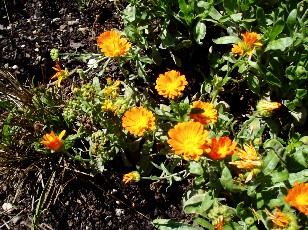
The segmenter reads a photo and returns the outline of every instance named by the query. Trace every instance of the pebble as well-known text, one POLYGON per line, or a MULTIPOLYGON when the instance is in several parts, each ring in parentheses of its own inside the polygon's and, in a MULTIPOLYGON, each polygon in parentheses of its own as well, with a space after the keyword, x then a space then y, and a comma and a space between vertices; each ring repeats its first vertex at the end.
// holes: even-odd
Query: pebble
POLYGON ((12 203, 3 203, 2 208, 4 211, 12 211, 14 207, 12 203))
POLYGON ((21 220, 21 216, 15 216, 12 218, 12 222, 15 224, 16 224, 21 220))
POLYGON ((17 65, 13 65, 12 68, 14 70, 18 69, 18 66, 17 65))
POLYGON ((70 21, 67 22, 68 26, 78 25, 79 24, 79 20, 77 18, 76 20, 70 21))
POLYGON ((115 209, 115 212, 116 216, 120 216, 124 214, 124 210, 122 209, 115 209))

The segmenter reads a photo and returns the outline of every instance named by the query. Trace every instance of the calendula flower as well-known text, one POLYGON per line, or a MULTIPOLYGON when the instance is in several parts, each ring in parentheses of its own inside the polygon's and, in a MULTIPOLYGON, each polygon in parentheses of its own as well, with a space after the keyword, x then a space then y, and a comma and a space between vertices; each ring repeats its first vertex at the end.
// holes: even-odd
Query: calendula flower
POLYGON ((215 160, 219 160, 223 159, 228 156, 234 154, 235 148, 237 144, 236 142, 232 142, 229 137, 221 137, 217 139, 215 138, 212 139, 211 150, 208 154, 211 158, 215 160))
POLYGON ((106 57, 118 57, 122 55, 125 55, 127 51, 131 46, 131 45, 126 39, 121 37, 121 34, 113 30, 108 31, 104 32, 97 38, 97 43, 99 47, 106 57))
POLYGON ((174 99, 181 94, 185 87, 188 83, 184 75, 181 75, 179 71, 172 70, 164 73, 165 74, 160 74, 156 81, 156 84, 155 88, 158 92, 159 95, 161 95, 166 98, 174 99))
POLYGON ((179 155, 183 154, 184 160, 188 160, 191 158, 196 161, 198 161, 200 157, 204 152, 208 152, 210 150, 207 145, 211 141, 207 138, 208 134, 208 130, 204 130, 204 126, 198 122, 191 121, 179 123, 172 129, 168 131, 169 138, 168 143, 172 148, 175 154, 179 155))
POLYGON ((256 107, 259 114, 264 117, 270 117, 273 113, 274 110, 280 108, 282 104, 278 102, 270 102, 266 100, 262 99, 257 103, 257 105, 256 107))
POLYGON ((56 151, 60 151, 63 147, 64 143, 63 143, 62 139, 66 132, 64 129, 60 134, 59 136, 55 135, 55 134, 52 130, 50 134, 45 134, 43 137, 44 140, 40 142, 43 144, 52 150, 56 151))
POLYGON ((218 230, 222 230, 224 225, 224 216, 222 215, 220 215, 217 220, 215 224, 212 226, 218 230))
POLYGON ((294 186, 292 189, 288 190, 288 193, 284 200, 294 207, 298 209, 298 210, 306 215, 308 215, 308 183, 304 183, 298 184, 300 183, 295 182, 294 186))
POLYGON ((191 106, 192 109, 200 109, 200 113, 199 111, 196 111, 196 113, 192 113, 188 116, 196 122, 200 122, 201 124, 216 123, 218 118, 217 111, 214 107, 214 105, 210 103, 199 101, 195 101, 191 106))
POLYGON ((138 171, 133 171, 129 173, 128 173, 123 176, 123 180, 122 181, 126 184, 132 182, 139 182, 140 180, 140 175, 138 171))
POLYGON ((239 42, 236 44, 234 44, 232 49, 231 50, 234 54, 241 55, 245 54, 244 53, 248 56, 250 56, 256 47, 262 47, 262 43, 259 42, 259 40, 261 40, 260 36, 255 32, 246 32, 245 34, 241 34, 241 35, 243 38, 243 42, 239 42))
POLYGON ((270 220, 274 223, 275 227, 279 227, 286 228, 289 226, 290 219, 285 213, 281 212, 281 210, 279 208, 275 207, 275 211, 274 209, 273 213, 269 212, 266 208, 266 212, 270 220))
POLYGON ((261 163, 260 158, 253 145, 251 143, 250 145, 244 144, 243 146, 244 150, 237 147, 236 148, 238 155, 238 156, 241 160, 239 161, 229 162, 229 164, 236 165, 238 169, 250 170, 255 169, 253 168, 261 166, 261 163))
POLYGON ((122 126, 131 133, 140 136, 142 136, 146 130, 154 130, 155 128, 155 118, 152 112, 142 107, 135 107, 125 112, 123 117, 122 118, 122 126))
POLYGON ((51 67, 58 72, 49 79, 58 79, 56 83, 59 88, 61 83, 61 82, 66 79, 68 78, 69 74, 68 70, 67 69, 63 70, 61 68, 60 63, 57 59, 56 63, 56 67, 51 67))

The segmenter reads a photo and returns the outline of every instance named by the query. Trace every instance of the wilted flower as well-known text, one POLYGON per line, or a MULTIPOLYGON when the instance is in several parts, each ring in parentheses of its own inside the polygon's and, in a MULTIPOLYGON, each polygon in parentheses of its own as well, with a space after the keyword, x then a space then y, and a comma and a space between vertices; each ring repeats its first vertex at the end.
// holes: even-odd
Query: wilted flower
POLYGON ((275 227, 279 227, 286 228, 289 226, 290 219, 285 213, 281 212, 281 210, 279 208, 275 207, 275 211, 274 209, 273 213, 269 212, 266 208, 266 212, 270 220, 274 223, 275 227))
POLYGON ((217 229, 218 230, 222 230, 224 225, 224 217, 225 216, 221 215, 216 219, 218 220, 214 223, 213 227, 217 229))
POLYGON ((63 147, 64 143, 63 144, 62 139, 66 132, 64 129, 60 134, 59 136, 55 135, 55 134, 52 130, 50 134, 45 134, 43 137, 44 140, 40 142, 43 144, 52 150, 56 151, 60 151, 63 147))
POLYGON ((262 163, 261 164, 260 158, 253 145, 251 143, 250 146, 244 143, 244 150, 239 148, 236 148, 238 155, 238 157, 242 160, 238 161, 230 162, 228 163, 234 165, 239 169, 250 170, 252 170, 247 178, 245 182, 247 182, 251 180, 253 175, 253 169, 257 167, 260 167, 262 163))
POLYGON ((58 61, 56 61, 56 66, 52 68, 58 72, 49 79, 56 79, 56 78, 58 79, 56 83, 59 88, 61 83, 61 82, 66 79, 68 78, 69 74, 68 70, 67 69, 63 70, 61 69, 60 62, 58 61))
POLYGON ((217 114, 217 110, 215 109, 213 104, 205 102, 199 101, 195 101, 191 106, 192 109, 198 109, 201 111, 196 111, 196 113, 192 113, 188 116, 196 122, 200 122, 201 124, 216 123, 218 115, 217 114))
POLYGON ((208 137, 208 131, 204 129, 203 125, 198 122, 191 121, 187 122, 178 123, 173 129, 169 130, 168 134, 170 138, 168 142, 172 148, 175 154, 180 155, 182 153, 185 160, 189 160, 191 158, 198 162, 200 157, 204 152, 208 152, 210 150, 207 145, 209 141, 208 137))
POLYGON ((238 42, 238 43, 233 45, 233 47, 231 51, 235 54, 242 55, 245 53, 248 56, 250 56, 256 47, 262 47, 262 43, 261 43, 257 41, 261 40, 260 36, 255 32, 246 32, 245 34, 241 34, 241 37, 242 35, 244 41, 242 42, 238 42))
POLYGON ((138 171, 133 171, 129 173, 128 173, 123 176, 123 180, 122 181, 126 184, 132 182, 139 182, 140 180, 140 175, 138 171))
POLYGON ((131 45, 125 38, 121 38, 121 34, 113 30, 108 31, 104 32, 97 38, 97 42, 99 47, 106 57, 118 57, 122 55, 125 55, 127 51, 131 46, 131 45))
POLYGON ((234 151, 237 144, 236 142, 232 142, 229 137, 221 137, 218 139, 214 138, 212 139, 211 150, 208 154, 211 158, 215 160, 219 160, 223 159, 228 156, 234 154, 234 151))
POLYGON ((166 98, 174 99, 181 94, 185 87, 188 83, 184 75, 181 75, 179 71, 172 70, 170 71, 164 73, 166 74, 160 74, 156 81, 156 84, 155 89, 157 89, 158 93, 159 94, 166 98))
POLYGON ((257 103, 257 105, 256 107, 259 114, 264 117, 270 117, 273 113, 274 110, 279 108, 282 104, 278 102, 270 102, 266 100, 262 99, 257 103))
POLYGON ((123 117, 122 118, 122 126, 131 133, 140 136, 142 136, 146 130, 154 130, 155 128, 155 118, 152 112, 142 107, 135 107, 125 112, 123 117))
POLYGON ((288 190, 288 192, 287 196, 283 199, 291 205, 296 208, 301 212, 302 212, 306 215, 308 215, 308 183, 304 183, 298 184, 300 183, 295 182, 294 186, 292 189, 288 190))

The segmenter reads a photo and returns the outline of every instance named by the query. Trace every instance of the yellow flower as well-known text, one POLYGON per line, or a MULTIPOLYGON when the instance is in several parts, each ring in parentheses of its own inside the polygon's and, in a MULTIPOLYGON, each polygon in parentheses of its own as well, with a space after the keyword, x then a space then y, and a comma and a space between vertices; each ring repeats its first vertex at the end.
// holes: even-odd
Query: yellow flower
POLYGON ((165 74, 160 74, 156 81, 156 84, 155 88, 158 92, 159 95, 161 95, 166 98, 174 99, 181 94, 185 87, 188 83, 184 75, 181 75, 179 71, 172 70, 164 73, 165 74))
POLYGON ((135 107, 125 112, 123 117, 122 118, 122 126, 131 133, 140 136, 142 136, 146 130, 154 130, 155 128, 155 118, 152 112, 142 107, 135 107))
POLYGON ((216 123, 218 115, 217 114, 217 110, 215 109, 213 104, 205 102, 199 101, 195 101, 191 106, 192 109, 201 109, 202 111, 203 112, 189 114, 189 117, 195 121, 195 122, 199 122, 204 125, 210 123, 216 123))
POLYGON ((121 38, 121 34, 120 34, 113 30, 108 31, 104 32, 97 38, 97 42, 99 47, 106 57, 118 57, 122 55, 125 55, 127 51, 131 46, 131 45, 125 38, 121 38))
POLYGON ((204 129, 203 125, 198 122, 191 121, 179 123, 172 129, 168 131, 169 138, 168 143, 172 148, 175 154, 179 155, 183 154, 184 160, 188 160, 191 158, 198 162, 200 156, 205 152, 209 152, 209 147, 205 144, 208 144, 209 140, 207 137, 208 135, 208 131, 204 129))
POLYGON ((251 143, 250 146, 244 143, 244 150, 239 148, 236 148, 238 155, 238 157, 242 160, 240 161, 229 162, 229 164, 236 165, 238 169, 250 170, 254 169, 256 167, 261 166, 261 163, 260 158, 257 153, 253 145, 251 143))
POLYGON ((264 117, 269 117, 273 114, 273 110, 278 109, 282 104, 278 102, 270 102, 266 100, 262 99, 257 103, 257 105, 256 107, 259 114, 264 117))
POLYGON ((242 48, 242 42, 238 42, 238 44, 233 44, 233 46, 231 50, 231 52, 233 52, 235 54, 242 55, 244 54, 244 50, 242 48))
POLYGON ((212 139, 211 149, 212 150, 208 153, 211 158, 215 160, 219 160, 223 159, 228 156, 234 154, 235 146, 236 148, 237 143, 231 141, 229 137, 220 137, 218 140, 215 138, 212 139))
POLYGON ((306 215, 308 215, 308 183, 304 183, 298 184, 296 181, 292 189, 288 190, 288 193, 284 200, 296 208, 301 212, 302 212, 306 215))
POLYGON ((60 134, 59 136, 55 135, 55 134, 52 130, 50 134, 45 134, 43 137, 44 140, 40 142, 43 144, 52 150, 56 151, 60 151, 63 147, 64 143, 63 144, 62 139, 66 132, 64 129, 60 134))
POLYGON ((128 173, 123 176, 123 180, 122 181, 126 184, 132 182, 139 182, 140 180, 140 175, 138 171, 133 171, 129 173, 128 173))
POLYGON ((56 82, 57 86, 60 87, 61 82, 66 79, 68 78, 69 74, 68 70, 67 69, 63 70, 61 69, 60 62, 58 61, 56 61, 56 66, 52 68, 57 71, 57 73, 53 75, 50 79, 59 79, 56 82))
POLYGON ((288 227, 290 222, 290 218, 279 209, 280 208, 275 207, 275 211, 274 209, 273 213, 269 212, 266 208, 266 212, 269 217, 270 221, 271 219, 273 223, 274 223, 275 227, 279 227, 286 228, 288 227))
POLYGON ((246 32, 245 34, 241 34, 241 35, 243 38, 243 42, 238 42, 238 44, 234 44, 232 49, 231 50, 234 54, 243 55, 244 53, 248 56, 250 56, 256 47, 262 47, 262 43, 259 42, 259 40, 261 40, 260 36, 255 32, 246 32))

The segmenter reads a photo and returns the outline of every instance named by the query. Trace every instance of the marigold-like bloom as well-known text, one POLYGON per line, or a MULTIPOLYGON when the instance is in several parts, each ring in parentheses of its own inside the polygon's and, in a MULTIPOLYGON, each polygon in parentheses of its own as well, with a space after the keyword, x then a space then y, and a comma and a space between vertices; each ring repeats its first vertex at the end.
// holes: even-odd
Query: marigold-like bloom
POLYGON ((279 227, 286 228, 289 226, 290 220, 290 219, 285 213, 281 212, 281 210, 279 208, 275 207, 275 211, 274 209, 273 213, 269 212, 266 208, 266 212, 270 220, 274 223, 275 227, 279 227))
POLYGON ((123 117, 122 118, 122 126, 131 133, 140 136, 142 136, 146 130, 154 130, 155 128, 155 118, 152 112, 142 107, 135 107, 125 112, 123 117))
POLYGON ((97 42, 99 47, 106 57, 118 57, 122 55, 125 55, 127 51, 131 46, 131 45, 125 38, 121 38, 121 34, 113 30, 108 31, 104 32, 97 38, 97 42))
POLYGON ((63 143, 62 139, 66 132, 64 129, 60 134, 59 136, 55 135, 55 134, 52 130, 50 134, 45 134, 43 137, 44 140, 40 142, 43 144, 52 150, 56 151, 60 151, 63 147, 64 143, 63 143))
POLYGON ((188 161, 191 158, 198 162, 200 156, 205 152, 207 152, 211 149, 207 145, 211 141, 207 138, 208 134, 208 130, 204 130, 204 126, 198 122, 191 121, 179 123, 172 129, 168 131, 169 138, 168 143, 172 148, 175 154, 179 155, 183 154, 183 158, 188 161))
POLYGON ((211 158, 215 160, 219 160, 223 159, 228 156, 234 154, 234 151, 237 144, 236 142, 232 142, 229 137, 220 137, 219 139, 213 138, 212 141, 211 147, 211 151, 208 153, 211 158))
POLYGON ((185 75, 181 75, 179 71, 172 70, 164 73, 165 74, 160 74, 156 81, 156 85, 155 88, 158 92, 159 95, 161 95, 166 98, 174 99, 181 94, 185 87, 188 83, 186 80, 185 75))
POLYGON ((132 182, 139 182, 140 180, 140 175, 138 171, 133 171, 129 173, 128 173, 124 175, 123 174, 123 179, 122 181, 126 184, 132 182))
POLYGON ((282 104, 278 102, 270 102, 266 100, 262 99, 257 103, 257 105, 256 107, 259 114, 264 117, 270 117, 273 113, 274 110, 280 108, 282 104))
POLYGON ((295 182, 294 186, 292 189, 288 190, 288 192, 287 196, 283 199, 291 205, 296 208, 301 212, 302 212, 306 215, 308 215, 308 183, 304 183, 298 184, 300 183, 295 182))
POLYGON ((217 111, 214 107, 214 105, 210 103, 199 101, 195 101, 191 106, 192 109, 199 109, 202 111, 199 113, 195 113, 189 114, 189 117, 195 121, 196 122, 200 122, 201 124, 216 123, 218 118, 217 111))
POLYGON ((224 216, 222 215, 220 215, 217 220, 215 224, 212 226, 218 230, 222 230, 224 225, 224 216))
POLYGON ((56 84, 59 88, 61 83, 61 82, 66 79, 68 78, 69 74, 68 70, 67 69, 63 70, 61 68, 60 63, 57 59, 56 63, 56 67, 51 67, 58 72, 57 73, 53 75, 50 79, 57 79, 56 84))
POLYGON ((231 50, 234 54, 243 55, 244 53, 248 56, 250 56, 256 47, 262 47, 262 43, 259 42, 260 38, 261 39, 259 35, 255 32, 246 32, 245 34, 241 34, 241 35, 243 38, 243 42, 238 42, 238 44, 234 44, 232 49, 231 50))
POLYGON ((251 143, 250 145, 244 144, 243 148, 245 149, 236 148, 238 155, 238 157, 242 160, 240 161, 229 162, 229 164, 236 165, 238 169, 250 170, 255 169, 253 168, 261 166, 261 163, 260 158, 257 153, 253 145, 251 143))

